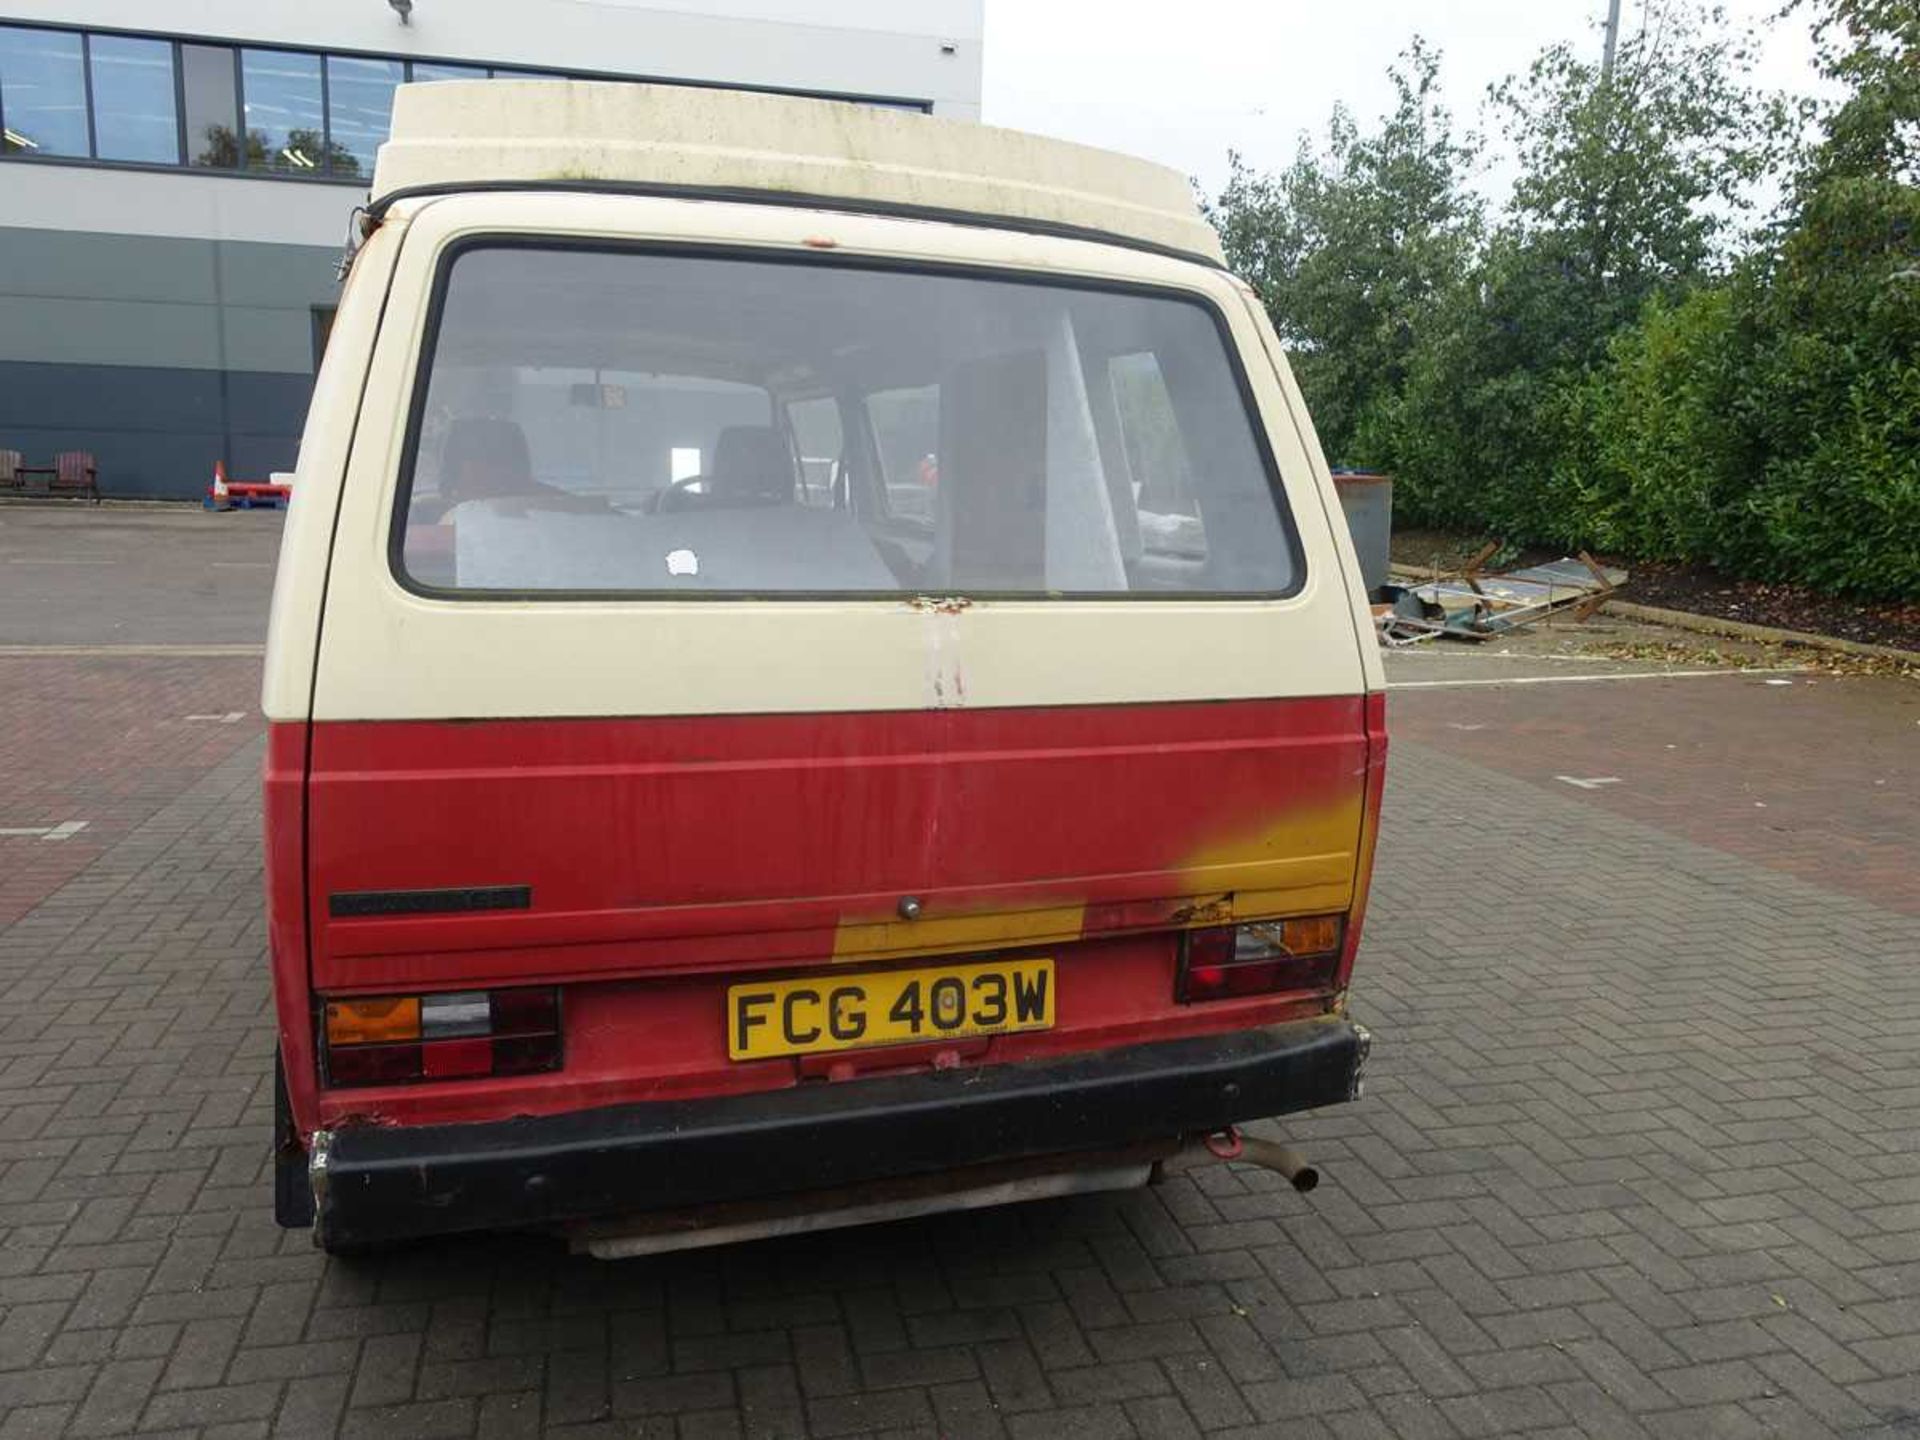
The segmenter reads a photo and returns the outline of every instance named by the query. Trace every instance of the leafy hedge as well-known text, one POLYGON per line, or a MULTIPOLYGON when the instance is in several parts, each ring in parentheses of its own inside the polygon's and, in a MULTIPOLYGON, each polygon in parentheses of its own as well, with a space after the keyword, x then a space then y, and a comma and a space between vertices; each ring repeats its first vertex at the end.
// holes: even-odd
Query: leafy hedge
POLYGON ((1845 180, 1822 187, 1767 275, 1755 261, 1725 282, 1701 287, 1671 306, 1656 300, 1574 390, 1581 445, 1546 492, 1577 492, 1568 527, 1541 515, 1527 528, 1571 529, 1598 546, 1634 555, 1704 560, 1735 574, 1808 583, 1824 589, 1900 597, 1920 596, 1920 233, 1920 190, 1882 182, 1845 180))
POLYGON ((1825 68, 1847 97, 1819 114, 1745 88, 1746 54, 1713 13, 1674 18, 1658 39, 1623 46, 1619 73, 1605 77, 1573 47, 1557 46, 1492 96, 1522 170, 1504 217, 1489 225, 1466 181, 1480 161, 1479 141, 1457 136, 1438 98, 1438 56, 1417 42, 1394 72, 1400 105, 1373 133, 1337 113, 1324 150, 1308 148, 1278 177, 1236 170, 1214 213, 1231 261, 1257 285, 1289 346, 1330 455, 1395 473, 1397 510, 1405 519, 1635 557, 1703 561, 1732 573, 1870 596, 1920 599, 1920 8, 1909 0, 1820 0, 1814 24, 1825 68), (1735 222, 1756 175, 1786 169, 1790 193, 1771 227, 1742 233, 1735 222))

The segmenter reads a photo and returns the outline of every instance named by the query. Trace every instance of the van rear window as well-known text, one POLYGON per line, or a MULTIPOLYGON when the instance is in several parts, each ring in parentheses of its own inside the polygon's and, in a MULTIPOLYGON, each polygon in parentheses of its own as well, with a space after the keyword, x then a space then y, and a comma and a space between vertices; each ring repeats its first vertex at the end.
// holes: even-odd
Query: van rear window
POLYGON ((1298 546, 1219 319, 1205 303, 1173 295, 959 272, 490 242, 458 250, 444 276, 403 479, 393 546, 401 578, 422 591, 555 597, 616 594, 1128 596, 1280 595, 1298 588, 1298 546))

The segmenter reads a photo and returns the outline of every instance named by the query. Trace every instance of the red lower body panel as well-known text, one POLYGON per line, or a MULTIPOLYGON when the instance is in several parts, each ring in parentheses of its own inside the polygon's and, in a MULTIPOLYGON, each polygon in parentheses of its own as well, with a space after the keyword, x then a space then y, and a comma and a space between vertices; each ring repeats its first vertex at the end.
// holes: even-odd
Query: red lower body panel
MULTIPOLYGON (((957 1058, 972 1064, 1271 1022, 1326 1006, 1297 996, 1184 1008, 1172 1002, 1178 930, 1200 923, 1350 910, 1364 881, 1382 737, 1377 707, 1357 696, 1250 702, 883 714, 438 722, 341 722, 275 727, 268 765, 269 890, 283 1046, 294 1112, 303 1131, 353 1114, 395 1121, 478 1119, 648 1098, 795 1084, 801 1061, 728 1062, 722 1021, 726 979, 828 966, 886 968, 928 955, 1047 954, 1060 966, 1057 1028, 978 1042, 957 1058), (313 1058, 314 996, 445 991, 548 983, 564 987, 566 1064, 556 1075, 319 1093, 313 1058)), ((862 1064, 930 1060, 895 1054, 862 1064)))

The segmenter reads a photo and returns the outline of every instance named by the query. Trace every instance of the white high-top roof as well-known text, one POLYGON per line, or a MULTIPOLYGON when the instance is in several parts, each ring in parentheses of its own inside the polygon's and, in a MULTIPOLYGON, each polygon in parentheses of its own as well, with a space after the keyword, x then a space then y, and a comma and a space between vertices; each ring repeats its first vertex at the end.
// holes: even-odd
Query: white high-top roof
POLYGON ((818 197, 824 209, 841 200, 854 207, 1001 217, 1017 225, 1096 232, 1216 261, 1223 258, 1217 235, 1199 213, 1187 178, 1171 168, 1115 153, 1021 132, 864 105, 738 91, 620 82, 490 80, 406 85, 396 92, 391 138, 379 149, 372 189, 376 203, 403 191, 521 182, 702 191, 818 197))

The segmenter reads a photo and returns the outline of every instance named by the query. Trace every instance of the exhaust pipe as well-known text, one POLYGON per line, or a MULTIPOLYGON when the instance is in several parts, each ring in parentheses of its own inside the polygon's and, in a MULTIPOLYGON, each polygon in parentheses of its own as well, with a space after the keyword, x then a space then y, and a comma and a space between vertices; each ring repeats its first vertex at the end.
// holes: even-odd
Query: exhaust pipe
POLYGON ((1203 1155, 1222 1161, 1245 1160, 1280 1174, 1301 1194, 1315 1190, 1319 1182, 1319 1171, 1298 1152, 1278 1142, 1258 1137, 1245 1136, 1234 1126, 1203 1137, 1184 1152, 1196 1161, 1203 1155))
POLYGON ((1246 1137, 1242 1139, 1243 1158, 1279 1174, 1287 1180, 1297 1192, 1304 1194, 1313 1191, 1319 1183, 1319 1172, 1301 1154, 1285 1145, 1258 1137, 1246 1137))

